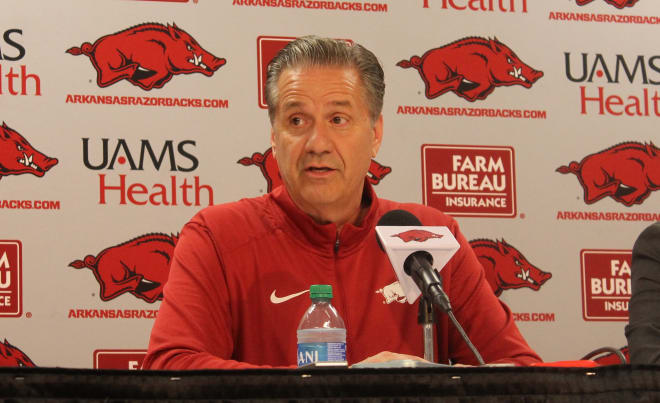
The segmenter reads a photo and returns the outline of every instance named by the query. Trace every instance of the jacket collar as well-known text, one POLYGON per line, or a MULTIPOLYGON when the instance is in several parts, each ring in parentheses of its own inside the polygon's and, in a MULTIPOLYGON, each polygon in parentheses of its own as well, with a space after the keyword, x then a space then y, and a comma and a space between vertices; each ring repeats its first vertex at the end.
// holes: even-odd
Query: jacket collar
POLYGON ((365 178, 362 197, 362 206, 368 206, 367 212, 359 225, 348 223, 343 226, 338 237, 337 228, 335 223, 325 224, 317 224, 310 216, 304 212, 294 203, 284 185, 279 186, 271 191, 271 196, 282 212, 282 219, 287 229, 292 231, 293 237, 326 255, 335 253, 335 248, 338 243, 336 255, 341 256, 353 253, 368 236, 372 231, 377 222, 378 199, 371 184, 365 178))

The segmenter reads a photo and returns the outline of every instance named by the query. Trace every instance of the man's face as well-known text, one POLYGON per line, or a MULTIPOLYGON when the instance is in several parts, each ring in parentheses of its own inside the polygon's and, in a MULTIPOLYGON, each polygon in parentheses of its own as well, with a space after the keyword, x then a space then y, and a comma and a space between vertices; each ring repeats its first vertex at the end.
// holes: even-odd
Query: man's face
POLYGON ((329 67, 305 67, 285 70, 277 81, 278 101, 271 133, 272 148, 283 180, 294 202, 304 211, 318 219, 328 220, 325 211, 358 210, 362 194, 363 181, 370 165, 371 157, 375 157, 382 139, 382 116, 375 122, 371 122, 361 79, 354 68, 329 67))

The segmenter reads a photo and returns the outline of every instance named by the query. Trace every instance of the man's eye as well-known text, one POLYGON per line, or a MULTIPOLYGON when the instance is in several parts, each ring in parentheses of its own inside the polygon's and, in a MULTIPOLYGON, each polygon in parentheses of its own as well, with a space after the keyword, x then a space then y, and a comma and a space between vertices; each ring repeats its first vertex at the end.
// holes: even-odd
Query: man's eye
POLYGON ((298 117, 294 117, 292 118, 291 119, 291 124, 295 126, 298 126, 302 124, 303 123, 302 118, 298 117))
POLYGON ((336 116, 331 119, 333 124, 341 124, 346 123, 346 119, 340 116, 336 116))

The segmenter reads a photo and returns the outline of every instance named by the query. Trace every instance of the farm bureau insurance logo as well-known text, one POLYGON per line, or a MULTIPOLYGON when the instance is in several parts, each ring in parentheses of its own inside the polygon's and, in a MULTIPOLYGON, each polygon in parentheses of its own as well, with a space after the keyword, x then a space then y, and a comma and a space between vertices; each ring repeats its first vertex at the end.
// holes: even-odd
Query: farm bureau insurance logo
POLYGON ((173 174, 179 172, 194 172, 200 163, 194 153, 196 142, 191 140, 174 141, 170 140, 140 139, 139 146, 124 139, 113 139, 103 138, 98 141, 83 137, 83 164, 89 170, 106 172, 99 174, 99 205, 114 203, 121 205, 178 206, 193 206, 212 205, 214 198, 213 187, 202 183, 199 176, 183 176, 173 174), (171 172, 168 179, 161 183, 148 183, 135 178, 148 169, 156 171, 166 170, 171 172), (115 169, 129 170, 128 173, 115 174, 115 169))
POLYGON ((609 197, 627 207, 643 203, 653 191, 660 189, 660 150, 653 143, 625 142, 586 156, 579 162, 573 161, 556 169, 558 173, 566 174, 570 173, 575 174, 584 191, 584 203, 592 204, 605 197, 609 197))
POLYGON ((16 240, 0 240, 0 317, 20 317, 22 313, 22 245, 20 241, 16 240))
MULTIPOLYGON (((267 109, 268 107, 265 98, 265 87, 267 75, 267 69, 268 65, 281 49, 282 49, 289 43, 298 38, 294 37, 271 36, 257 36, 257 57, 258 79, 258 104, 260 108, 267 109)), ((347 39, 342 39, 351 45, 353 42, 347 39)))
POLYGON ((425 85, 425 94, 428 99, 433 99, 449 92, 453 92, 457 95, 471 102, 486 99, 496 87, 518 85, 528 89, 539 79, 543 76, 543 72, 534 69, 522 62, 510 48, 496 38, 488 39, 477 37, 466 37, 451 43, 428 51, 421 56, 413 56, 408 60, 401 60, 396 65, 402 68, 413 68, 418 72, 425 85))
POLYGON ((632 250, 613 250, 585 249, 580 252, 582 286, 583 318, 587 321, 628 321, 628 305, 631 294, 631 268, 632 250))
POLYGON ((21 41, 23 30, 18 28, 13 28, 3 31, 0 43, 0 95, 23 96, 30 95, 41 96, 41 81, 39 75, 28 73, 28 68, 26 64, 21 64, 18 66, 13 62, 20 62, 26 54, 26 50, 21 41))
MULTIPOLYGON (((257 152, 253 153, 251 157, 243 157, 236 162, 245 166, 257 165, 260 169, 262 174, 267 182, 267 193, 283 183, 279 171, 277 163, 272 153, 272 148, 268 148, 264 153, 257 152)), ((373 185, 378 185, 382 179, 393 170, 389 167, 383 165, 372 159, 367 174, 367 180, 373 185)))
POLYGON ((147 352, 146 350, 129 350, 107 349, 99 349, 94 351, 93 356, 93 369, 106 369, 129 370, 139 370, 141 367, 147 352))
POLYGON ((483 146, 437 145, 424 144, 422 148, 422 181, 423 203, 453 216, 476 217, 502 217, 513 218, 517 215, 515 180, 515 163, 514 148, 506 146, 483 146))
POLYGON ((595 114, 603 116, 654 117, 660 117, 660 96, 656 88, 660 83, 660 55, 639 55, 633 56, 620 54, 612 55, 606 55, 599 53, 584 53, 576 54, 569 52, 564 52, 565 77, 571 82, 580 84, 579 89, 580 114, 585 115, 595 114), (625 90, 625 88, 633 88, 635 92, 625 90))
POLYGON ((497 12, 508 12, 512 13, 516 12, 527 13, 527 0, 498 0, 495 2, 492 0, 423 0, 423 8, 429 8, 429 4, 434 6, 439 5, 443 9, 449 9, 461 11, 469 10, 472 11, 497 12))

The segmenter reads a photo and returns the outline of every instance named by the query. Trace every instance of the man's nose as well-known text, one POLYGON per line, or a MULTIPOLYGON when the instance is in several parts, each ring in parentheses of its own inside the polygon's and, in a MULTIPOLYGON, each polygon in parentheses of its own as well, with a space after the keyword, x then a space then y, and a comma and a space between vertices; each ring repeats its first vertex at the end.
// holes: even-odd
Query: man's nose
POLYGON ((331 132, 329 128, 325 125, 321 123, 319 124, 315 124, 311 131, 306 143, 306 151, 309 152, 319 154, 329 152, 332 146, 331 136, 331 132))

